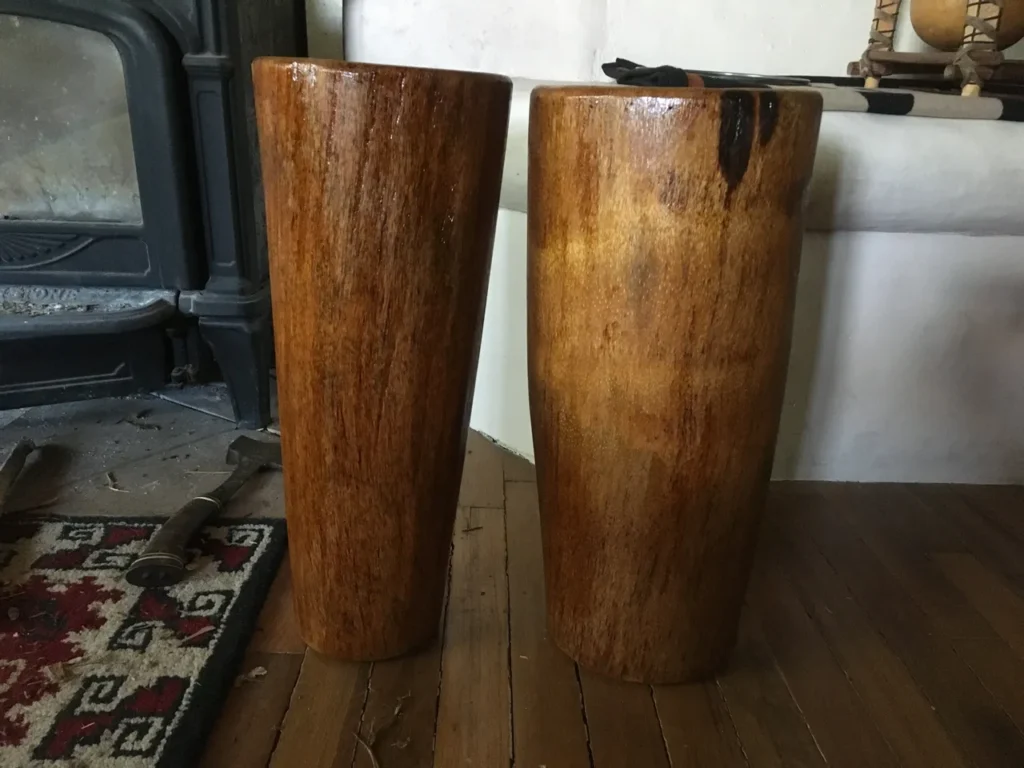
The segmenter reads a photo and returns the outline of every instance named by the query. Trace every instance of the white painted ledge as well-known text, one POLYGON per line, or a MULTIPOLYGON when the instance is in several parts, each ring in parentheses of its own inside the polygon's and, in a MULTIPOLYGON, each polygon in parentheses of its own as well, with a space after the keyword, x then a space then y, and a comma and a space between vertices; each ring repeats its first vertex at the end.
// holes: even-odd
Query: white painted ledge
MULTIPOLYGON (((901 117, 835 112, 827 112, 823 118, 818 152, 809 197, 807 228, 812 231, 856 231, 954 233, 977 235, 1024 235, 1024 151, 1019 150, 1024 136, 1024 125, 1010 122, 901 117)), ((526 212, 527 143, 530 94, 534 87, 558 82, 515 79, 500 206, 513 211, 526 212)))

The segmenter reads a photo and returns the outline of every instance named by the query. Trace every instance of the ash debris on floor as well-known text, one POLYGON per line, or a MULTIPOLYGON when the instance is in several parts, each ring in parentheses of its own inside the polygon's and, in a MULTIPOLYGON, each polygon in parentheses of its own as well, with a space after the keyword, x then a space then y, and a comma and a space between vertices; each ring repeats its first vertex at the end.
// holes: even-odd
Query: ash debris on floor
MULTIPOLYGON (((228 445, 242 433, 266 440, 269 435, 236 429, 226 391, 221 384, 129 398, 110 398, 0 412, 0 452, 28 437, 39 447, 29 460, 7 504, 7 514, 32 511, 78 516, 135 515, 169 516, 196 495, 202 495, 220 483, 230 470, 225 460, 228 445), (201 403, 201 411, 191 403, 201 403)), ((264 473, 241 490, 224 512, 225 516, 284 516, 280 473, 264 473)))

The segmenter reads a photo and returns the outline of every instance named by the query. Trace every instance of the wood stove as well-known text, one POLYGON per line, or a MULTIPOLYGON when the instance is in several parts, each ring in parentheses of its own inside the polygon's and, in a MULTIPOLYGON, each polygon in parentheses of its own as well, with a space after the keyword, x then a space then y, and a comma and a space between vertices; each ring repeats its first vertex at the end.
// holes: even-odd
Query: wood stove
POLYGON ((304 0, 0 0, 0 409, 157 389, 171 382, 184 385, 221 373, 228 385, 238 422, 256 428, 269 422, 269 374, 272 351, 264 219, 250 71, 251 60, 258 55, 306 55, 304 0))

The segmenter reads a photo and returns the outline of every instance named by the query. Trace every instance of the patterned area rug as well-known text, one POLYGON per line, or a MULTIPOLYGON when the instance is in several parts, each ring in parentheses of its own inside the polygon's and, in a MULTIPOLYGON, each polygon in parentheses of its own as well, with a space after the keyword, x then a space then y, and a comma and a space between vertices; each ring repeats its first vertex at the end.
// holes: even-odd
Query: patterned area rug
POLYGON ((27 768, 166 768, 195 765, 206 735, 231 684, 261 606, 285 551, 285 521, 243 519, 210 526, 201 533, 187 579, 170 589, 140 589, 124 582, 122 572, 159 525, 151 518, 13 518, 0 521, 0 766, 27 768))

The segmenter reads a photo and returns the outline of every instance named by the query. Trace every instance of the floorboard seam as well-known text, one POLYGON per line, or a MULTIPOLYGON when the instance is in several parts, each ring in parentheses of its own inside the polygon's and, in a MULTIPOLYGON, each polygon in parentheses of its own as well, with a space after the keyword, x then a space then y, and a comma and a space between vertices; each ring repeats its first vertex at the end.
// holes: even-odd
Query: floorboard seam
MULTIPOLYGON (((795 694, 785 673, 779 664, 774 651, 770 643, 765 635, 765 647, 772 656, 772 660, 775 668, 782 680, 790 697, 820 756, 824 765, 829 765, 829 761, 826 757, 824 752, 813 729, 810 724, 795 694)), ((762 623, 762 633, 764 628, 762 623)))
POLYGON ((672 768, 673 762, 660 712, 657 703, 654 686, 648 686, 652 704, 659 727, 659 731, 661 736, 666 758, 669 768, 672 768))
POLYGON ((595 768, 595 764, 590 735, 589 723, 587 716, 585 698, 581 677, 579 664, 574 661, 573 663, 580 699, 580 705, 585 735, 588 760, 590 768, 595 768))
MULTIPOLYGON (((828 639, 820 620, 809 607, 810 598, 804 593, 804 589, 785 565, 780 565, 778 571, 778 577, 788 583, 801 609, 810 622, 813 629, 817 632, 831 657, 847 681, 853 695, 861 705, 869 722, 873 725, 879 736, 889 749, 898 764, 899 756, 896 750, 889 741, 864 699, 859 687, 851 676, 843 657, 828 639)), ((777 530, 777 535, 782 535, 777 530)))
POLYGON ((372 682, 375 663, 371 661, 367 673, 367 680, 359 717, 355 732, 355 736, 351 758, 349 764, 350 768, 354 768, 357 758, 359 745, 359 741, 362 737, 363 724, 368 703, 368 699, 372 688, 372 682))
MULTIPOLYGON (((506 632, 507 678, 509 701, 509 768, 513 768, 515 764, 514 694, 513 689, 512 658, 512 636, 511 625, 512 621, 511 588, 509 575, 508 514, 506 505, 503 514, 504 553, 505 557, 504 563, 506 586, 506 632)), ((504 485, 502 486, 504 499, 504 493, 504 485)))
POLYGON ((736 743, 739 747, 742 756, 746 765, 750 766, 750 759, 747 752, 735 723, 728 701, 717 677, 713 681, 722 705, 728 718, 729 724, 735 737, 736 743))
POLYGON ((294 683, 292 689, 288 704, 283 713, 278 725, 273 743, 269 751, 265 767, 271 765, 274 756, 279 745, 288 716, 295 701, 303 669, 308 658, 309 650, 303 653, 303 659, 294 683))
POLYGON ((441 631, 439 641, 441 650, 438 663, 438 680, 435 701, 433 736, 431 747, 431 765, 433 765, 436 748, 436 743, 442 690, 445 643, 447 631, 447 619, 450 603, 454 539, 449 548, 449 553, 444 606, 442 611, 441 624, 441 631))

